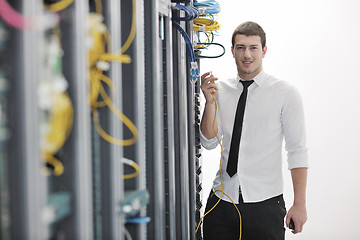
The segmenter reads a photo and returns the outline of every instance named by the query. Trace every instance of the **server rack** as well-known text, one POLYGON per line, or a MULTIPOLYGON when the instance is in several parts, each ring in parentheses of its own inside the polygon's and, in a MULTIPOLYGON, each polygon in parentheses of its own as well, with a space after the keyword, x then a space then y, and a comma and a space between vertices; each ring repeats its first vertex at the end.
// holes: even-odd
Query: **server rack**
POLYGON ((149 206, 147 212, 151 219, 147 228, 147 239, 157 239, 161 240, 165 239, 165 207, 164 166, 162 162, 164 158, 164 134, 163 130, 164 126, 163 115, 163 100, 162 96, 163 90, 163 82, 161 78, 162 65, 161 64, 162 60, 160 35, 159 26, 159 1, 145 1, 144 3, 145 33, 145 92, 145 97, 146 107, 145 111, 146 125, 146 178, 147 188, 152 197, 149 202, 149 206))
MULTIPOLYGON (((122 239, 123 235, 123 229, 121 228, 123 221, 120 211, 120 204, 123 195, 121 155, 123 150, 121 145, 110 142, 100 135, 96 129, 95 122, 96 114, 93 110, 93 139, 96 141, 93 143, 94 149, 98 148, 93 160, 94 164, 94 176, 93 180, 94 188, 94 196, 97 200, 94 206, 96 214, 94 219, 96 232, 95 233, 96 239, 122 239)), ((120 16, 119 11, 121 10, 120 1, 100 1, 103 10, 100 14, 104 17, 103 22, 107 29, 111 40, 110 46, 107 44, 107 50, 111 49, 111 53, 114 53, 121 48, 121 32, 119 28, 120 20, 120 16)), ((101 125, 106 133, 115 139, 122 139, 122 124, 116 115, 114 110, 107 104, 107 105, 97 110, 101 125)), ((122 101, 121 97, 122 85, 122 81, 121 74, 122 70, 121 63, 117 61, 110 61, 110 69, 102 73, 112 80, 112 88, 114 93, 112 96, 110 105, 117 110, 122 111, 122 101)), ((107 86, 102 85, 104 89, 108 90, 107 86)), ((92 8, 90 12, 96 12, 92 8)))
MULTIPOLYGON (((91 180, 90 169, 91 169, 89 136, 90 116, 88 108, 86 85, 86 57, 84 48, 80 48, 85 38, 85 28, 84 21, 87 11, 85 1, 78 1, 63 12, 64 20, 60 23, 50 27, 62 29, 62 39, 57 39, 62 42, 65 50, 62 60, 62 66, 61 71, 66 78, 70 89, 69 93, 74 109, 73 129, 66 143, 56 156, 64 167, 64 174, 60 177, 42 174, 45 165, 40 155, 41 143, 41 136, 40 129, 46 113, 40 106, 41 93, 39 96, 40 81, 44 79, 46 69, 45 65, 47 53, 44 49, 53 29, 39 27, 42 25, 21 29, 9 28, 8 55, 9 57, 5 63, 8 67, 10 87, 10 91, 8 96, 9 110, 10 135, 8 153, 6 161, 8 166, 9 202, 9 231, 4 239, 46 239, 63 237, 67 238, 92 239, 91 180), (71 36, 71 41, 65 40, 66 36, 71 36), (69 57, 68 52, 74 53, 69 57)), ((45 14, 43 3, 38 1, 12 1, 11 6, 25 17, 31 17, 40 23, 45 14)))
MULTIPOLYGON (((193 106, 194 110, 195 121, 194 125, 195 131, 194 137, 195 145, 195 171, 193 172, 195 181, 194 188, 195 186, 195 220, 196 228, 200 221, 202 212, 203 204, 202 205, 203 200, 202 181, 203 181, 202 176, 202 157, 201 152, 202 150, 200 140, 200 87, 200 83, 196 81, 195 86, 195 97, 194 99, 195 105, 193 106)), ((200 227, 196 233, 196 239, 202 240, 202 228, 200 227)), ((199 66, 200 64, 198 60, 199 66)))
MULTIPOLYGON (((135 1, 121 1, 121 16, 122 44, 128 40, 132 30, 135 26, 136 32, 135 39, 126 51, 133 61, 129 64, 124 64, 122 67, 123 90, 122 91, 123 111, 126 116, 133 120, 138 130, 138 137, 136 143, 131 146, 124 147, 123 157, 136 162, 139 167, 139 174, 136 178, 124 179, 124 194, 125 202, 136 201, 140 203, 132 212, 124 215, 125 228, 134 239, 146 239, 147 231, 147 223, 149 220, 147 216, 146 205, 149 196, 146 187, 146 153, 145 114, 146 110, 145 101, 145 67, 144 28, 144 2, 140 0, 135 1), (135 17, 136 23, 133 22, 135 17)), ((130 174, 134 171, 129 167, 124 165, 124 174, 130 174)), ((128 137, 131 135, 128 129, 124 129, 124 137, 128 137)))
POLYGON ((178 191, 176 197, 177 201, 176 216, 178 224, 177 225, 177 236, 181 236, 180 239, 187 239, 190 237, 189 228, 190 221, 189 216, 189 175, 188 170, 189 164, 188 147, 188 131, 189 123, 182 118, 188 119, 187 103, 187 83, 189 82, 187 78, 186 51, 185 45, 179 31, 174 31, 174 38, 176 49, 174 53, 174 65, 179 66, 174 71, 175 86, 174 89, 174 96, 176 96, 174 100, 175 120, 175 142, 176 150, 175 148, 176 175, 176 186, 178 191))
MULTIPOLYGON (((54 27, 17 29, 3 24, 8 36, 0 58, 0 81, 2 72, 10 86, 6 95, 0 93, 1 111, 6 112, 5 124, 10 133, 10 138, 0 139, 0 188, 1 194, 0 209, 1 239, 128 239, 129 234, 135 239, 195 239, 196 172, 195 123, 195 84, 189 81, 189 63, 183 39, 172 23, 171 18, 182 13, 171 9, 170 0, 103 1, 93 0, 75 0, 64 9, 54 14, 54 27), (95 10, 95 2, 102 4, 103 21, 111 36, 111 49, 118 53, 132 28, 133 8, 136 14, 136 36, 125 53, 131 58, 131 63, 126 64, 110 60, 109 70, 103 73, 112 80, 114 92, 112 96, 112 104, 135 124, 138 134, 134 145, 111 144, 100 136, 94 122, 94 113, 89 102, 89 93, 92 87, 89 83, 89 59, 91 44, 89 37, 89 17, 95 10), (47 113, 40 106, 43 100, 39 95, 40 83, 47 70, 43 63, 48 61, 48 49, 44 47, 53 36, 55 31, 61 46, 61 73, 67 81, 67 92, 73 107, 73 123, 71 132, 61 149, 54 155, 63 164, 64 170, 62 176, 44 175, 41 171, 46 167, 51 172, 54 166, 44 164, 41 153, 42 122, 47 113), (139 175, 131 179, 123 179, 124 174, 130 173, 134 170, 121 162, 123 158, 133 160, 139 167, 139 175)), ((132 134, 109 108, 98 109, 99 121, 105 132, 117 139, 128 139, 132 134)), ((58 2, 50 0, 14 0, 9 5, 25 17, 46 18, 48 11, 44 4, 58 2)), ((191 37, 192 23, 181 23, 191 37)), ((105 83, 104 88, 110 92, 105 83)))
POLYGON ((87 51, 82 46, 83 42, 86 41, 87 31, 86 26, 82 23, 87 20, 89 8, 87 1, 83 0, 74 2, 75 11, 73 15, 75 19, 75 28, 72 33, 76 36, 75 54, 76 68, 73 72, 74 76, 74 82, 76 85, 76 100, 78 116, 76 123, 78 127, 73 129, 77 129, 76 143, 74 151, 75 153, 77 177, 75 181, 77 183, 75 191, 78 193, 76 204, 78 210, 76 220, 76 225, 79 226, 75 236, 79 239, 93 239, 94 234, 93 232, 94 224, 92 220, 93 218, 92 203, 93 205, 91 178, 92 180, 91 147, 90 135, 91 131, 90 109, 88 102, 88 91, 89 87, 86 80, 88 78, 87 73, 88 69, 87 60, 87 51))
MULTIPOLYGON (((39 140, 39 111, 37 105, 37 97, 36 93, 37 87, 37 82, 40 77, 40 58, 39 54, 36 50, 42 42, 42 38, 34 32, 23 32, 23 37, 20 41, 22 46, 22 58, 23 62, 19 65, 24 75, 19 78, 17 85, 24 97, 19 96, 23 102, 19 104, 23 106, 22 111, 18 114, 26 121, 19 124, 23 130, 24 136, 18 135, 18 138, 11 138, 11 147, 19 146, 21 150, 20 156, 16 159, 18 171, 22 172, 21 176, 16 175, 16 179, 11 179, 15 182, 11 182, 10 189, 15 189, 15 186, 21 186, 16 194, 20 202, 18 204, 24 207, 22 214, 13 216, 17 223, 19 221, 24 232, 17 232, 13 230, 12 232, 17 233, 20 238, 28 236, 43 238, 46 233, 42 227, 40 216, 45 199, 46 186, 42 184, 45 180, 38 172, 40 164, 40 158, 38 150, 39 148, 39 143, 33 140, 33 136, 39 140), (19 141, 14 144, 13 140, 19 141)), ((31 15, 41 15, 42 13, 38 5, 27 2, 23 4, 24 13, 31 15)), ((15 153, 15 149, 10 151, 15 153)), ((14 120, 10 117, 10 121, 14 120)), ((17 226, 11 225, 13 228, 17 226)))
POLYGON ((169 11, 161 17, 163 25, 164 33, 168 33, 163 35, 163 60, 163 67, 164 101, 164 119, 165 141, 164 145, 165 155, 164 159, 165 163, 165 185, 166 207, 166 239, 176 239, 176 229, 177 225, 176 216, 176 195, 175 166, 176 168, 175 159, 175 124, 174 95, 174 82, 173 71, 174 67, 173 58, 173 51, 170 50, 174 48, 173 41, 173 29, 171 20, 172 13, 169 11))

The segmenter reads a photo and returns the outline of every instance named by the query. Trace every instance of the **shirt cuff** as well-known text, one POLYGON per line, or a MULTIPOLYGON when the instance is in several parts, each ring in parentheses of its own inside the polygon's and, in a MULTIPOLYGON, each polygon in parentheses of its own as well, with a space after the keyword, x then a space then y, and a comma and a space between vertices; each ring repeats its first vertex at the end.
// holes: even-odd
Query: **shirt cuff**
POLYGON ((288 169, 290 170, 296 168, 309 168, 309 164, 308 159, 307 149, 303 149, 301 150, 300 150, 292 152, 288 152, 288 169))
MULTIPOLYGON (((202 145, 205 149, 210 150, 216 148, 216 147, 219 143, 219 142, 216 136, 215 137, 211 139, 207 139, 202 133, 201 129, 199 129, 200 133, 200 141, 202 145)), ((218 132, 218 136, 220 140, 221 142, 222 140, 222 133, 220 128, 218 132)))

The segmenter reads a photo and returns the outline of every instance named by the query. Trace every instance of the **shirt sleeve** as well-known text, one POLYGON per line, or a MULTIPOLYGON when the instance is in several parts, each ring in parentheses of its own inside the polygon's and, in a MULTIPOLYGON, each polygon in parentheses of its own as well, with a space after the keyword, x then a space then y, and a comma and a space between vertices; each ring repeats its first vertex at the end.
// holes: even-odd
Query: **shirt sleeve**
MULTIPOLYGON (((200 141, 202 145, 205 149, 210 150, 216 148, 219 143, 219 142, 216 136, 215 137, 211 139, 207 139, 202 133, 200 128, 199 127, 200 131, 200 141)), ((222 134, 223 136, 221 129, 219 128, 218 132, 218 136, 220 140, 221 142, 222 140, 222 134)))
POLYGON ((306 143, 306 136, 305 121, 303 105, 302 99, 300 94, 298 90, 294 87, 290 86, 287 96, 284 103, 282 111, 281 116, 283 131, 285 139, 285 148, 287 152, 288 168, 290 170, 294 168, 306 167, 307 168, 309 167, 308 160, 307 148, 306 143))

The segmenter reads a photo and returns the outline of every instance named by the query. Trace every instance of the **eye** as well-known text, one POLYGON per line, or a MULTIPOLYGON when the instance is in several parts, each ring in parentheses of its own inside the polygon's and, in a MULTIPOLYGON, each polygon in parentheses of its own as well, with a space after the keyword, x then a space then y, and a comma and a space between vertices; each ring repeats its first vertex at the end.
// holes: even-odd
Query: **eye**
POLYGON ((254 46, 250 49, 255 50, 259 49, 258 48, 257 46, 254 46))
POLYGON ((243 46, 237 46, 236 50, 237 49, 239 49, 239 50, 243 49, 243 46))

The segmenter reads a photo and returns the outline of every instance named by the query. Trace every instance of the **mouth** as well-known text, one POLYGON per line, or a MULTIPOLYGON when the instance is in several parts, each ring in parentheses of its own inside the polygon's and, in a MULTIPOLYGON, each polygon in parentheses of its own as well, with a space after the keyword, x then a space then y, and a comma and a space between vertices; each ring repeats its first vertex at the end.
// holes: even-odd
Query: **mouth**
POLYGON ((252 64, 254 62, 250 60, 245 60, 241 62, 246 66, 248 66, 252 64))

